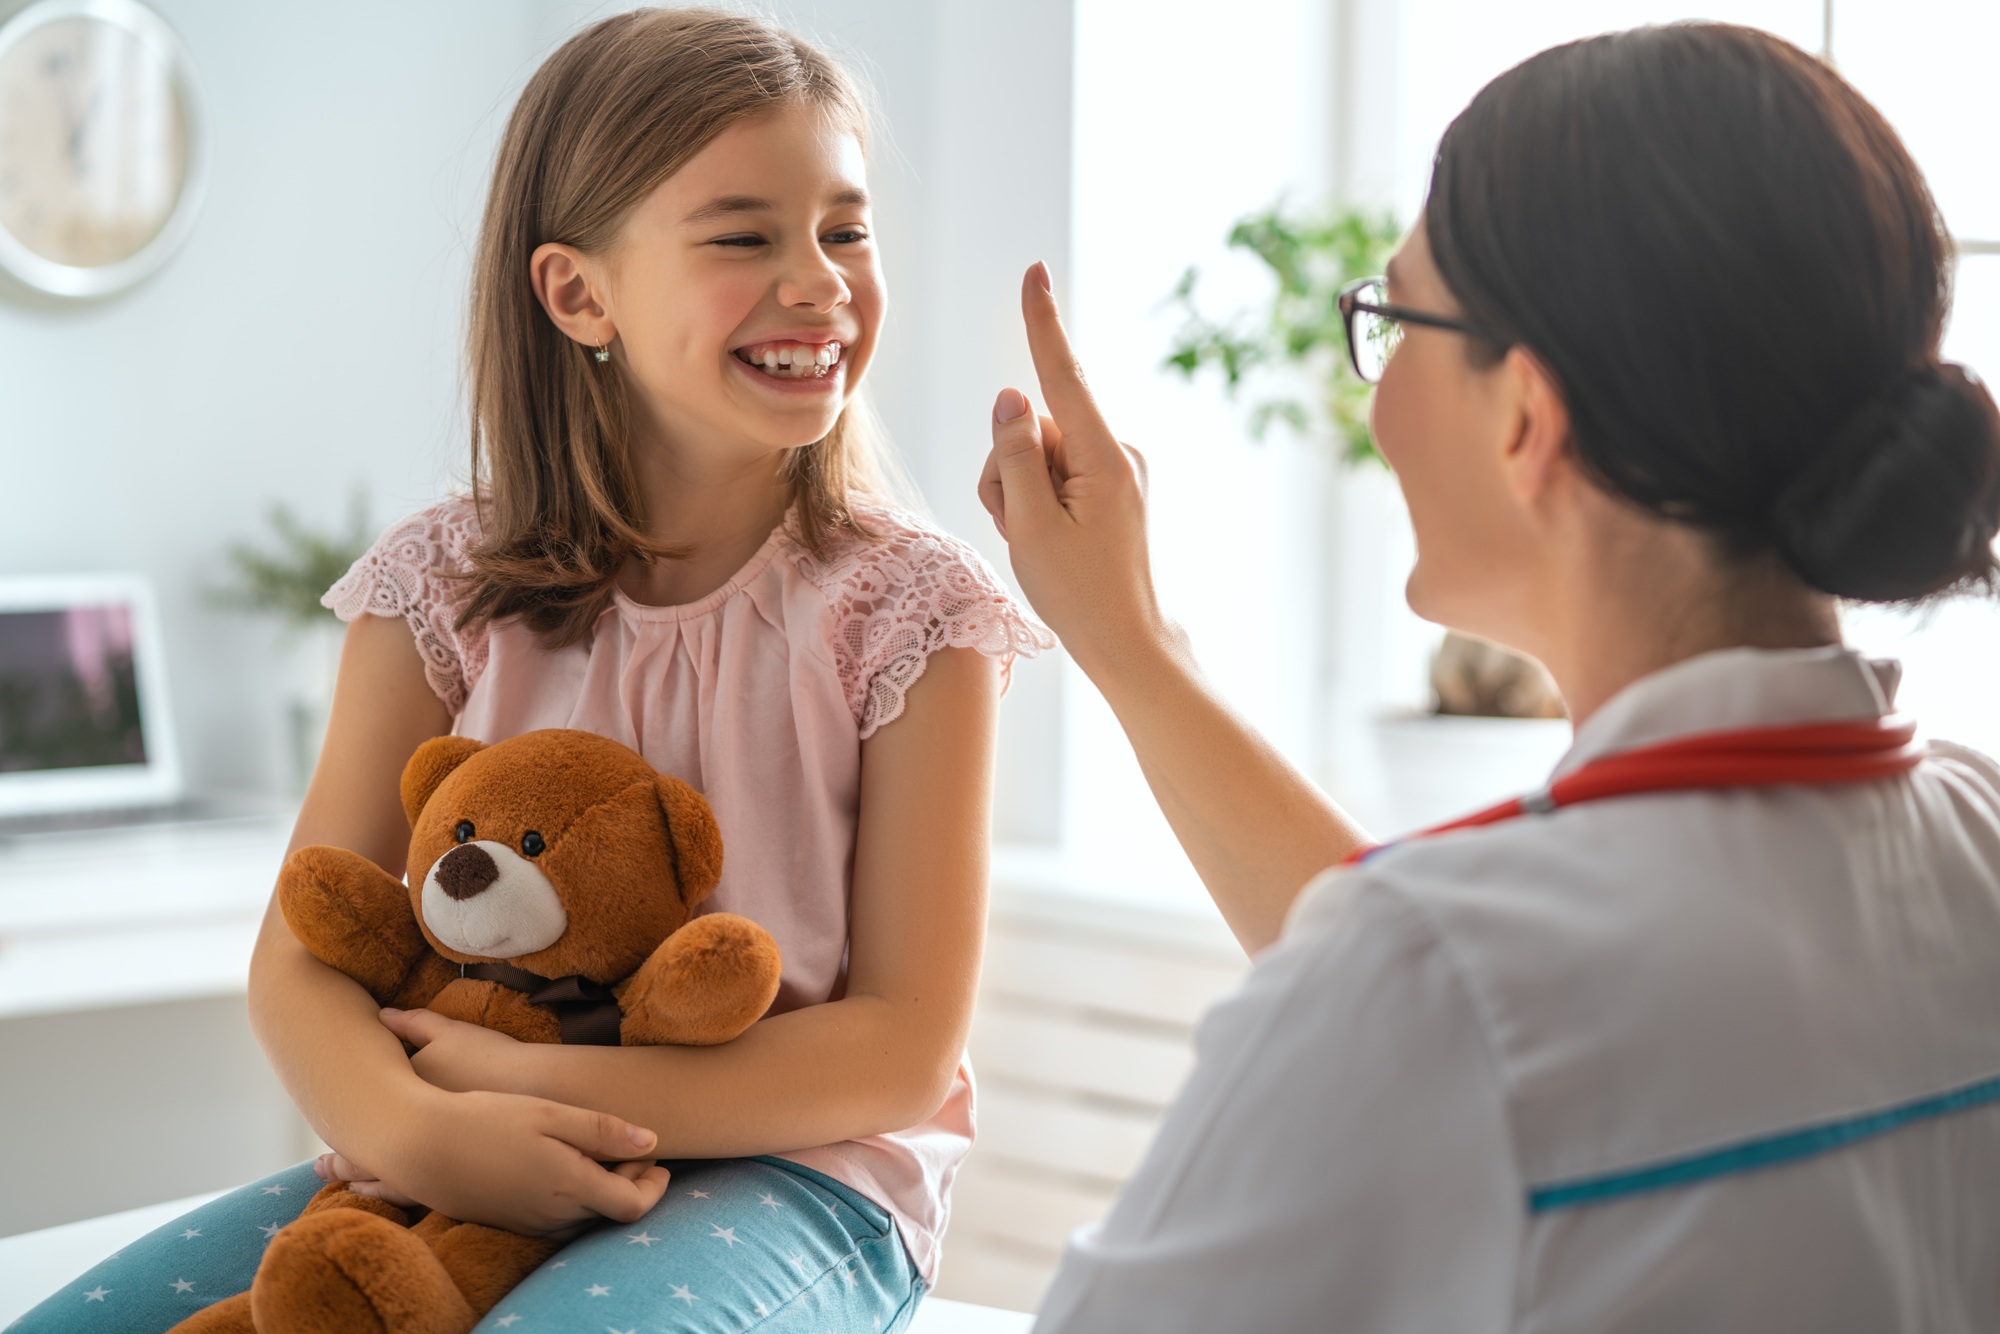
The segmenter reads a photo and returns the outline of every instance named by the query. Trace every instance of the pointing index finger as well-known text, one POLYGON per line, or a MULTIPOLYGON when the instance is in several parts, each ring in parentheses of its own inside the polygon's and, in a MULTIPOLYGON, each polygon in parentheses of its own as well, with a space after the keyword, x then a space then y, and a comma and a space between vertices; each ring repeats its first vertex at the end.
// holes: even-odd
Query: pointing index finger
POLYGON ((1099 444, 1111 441, 1111 434, 1096 405, 1064 330, 1046 265, 1039 262, 1029 269, 1023 281, 1023 311, 1030 349, 1044 398, 1073 455, 1081 448, 1092 453, 1099 444))

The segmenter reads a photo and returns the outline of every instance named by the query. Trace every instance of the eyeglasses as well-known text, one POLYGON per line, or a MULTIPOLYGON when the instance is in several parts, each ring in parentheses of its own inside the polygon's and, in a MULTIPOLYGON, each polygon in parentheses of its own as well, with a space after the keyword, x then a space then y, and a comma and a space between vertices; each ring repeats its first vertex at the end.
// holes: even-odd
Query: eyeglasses
POLYGON ((1403 337, 1405 324, 1455 332, 1492 341, 1499 341, 1482 329, 1462 321, 1388 303, 1385 278, 1375 277, 1352 282, 1339 293, 1337 305, 1343 323, 1352 367, 1363 383, 1376 384, 1403 337))

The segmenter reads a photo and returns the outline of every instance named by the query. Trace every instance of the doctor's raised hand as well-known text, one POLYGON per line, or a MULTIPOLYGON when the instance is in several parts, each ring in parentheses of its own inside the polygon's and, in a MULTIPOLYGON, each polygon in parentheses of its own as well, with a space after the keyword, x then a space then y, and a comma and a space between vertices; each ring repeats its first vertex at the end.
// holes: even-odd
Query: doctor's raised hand
POLYGON ((1068 652, 1094 677, 1145 648, 1161 646, 1173 638, 1153 595, 1146 532, 1144 461, 1137 451, 1118 441, 1098 410, 1062 327, 1046 265, 1038 263, 1024 277, 1022 299, 1030 346, 1050 415, 1037 417, 1027 396, 1012 387, 1001 392, 994 408, 994 446, 980 483, 980 497, 1009 543, 1015 573, 1038 613, 1061 637, 1068 652))
POLYGON ((1117 714, 1162 811, 1239 941, 1253 954, 1276 940, 1292 901, 1307 881, 1367 841, 1329 799, 1229 708, 1202 678, 1186 638, 1161 610, 1153 589, 1147 538, 1145 463, 1138 451, 1120 442, 1098 409, 1063 328, 1046 265, 1036 264, 1023 279, 1023 316, 1047 415, 1037 415, 1026 395, 1011 387, 1000 392, 993 412, 994 445, 980 482, 980 497, 1008 542, 1013 570, 1024 593, 1117 714))

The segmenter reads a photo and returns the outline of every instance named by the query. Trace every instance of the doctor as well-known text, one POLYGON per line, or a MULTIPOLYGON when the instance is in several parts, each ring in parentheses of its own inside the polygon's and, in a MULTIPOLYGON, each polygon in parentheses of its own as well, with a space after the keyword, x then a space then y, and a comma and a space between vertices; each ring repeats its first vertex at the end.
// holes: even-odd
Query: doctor
POLYGON ((1366 836, 1218 700, 1155 600, 1148 571, 1142 468, 1101 419, 1072 360, 1041 268, 1024 285, 1025 313, 1049 417, 1003 391, 983 494, 1009 542, 1020 584, 1118 714, 1163 810, 1256 968, 1204 1022, 1191 1081, 1108 1220, 1076 1237, 1045 1305, 1039 1331, 1967 1331, 2000 1329, 2000 769, 1941 740, 1915 745, 1893 713, 1898 669, 1842 648, 1837 598, 1902 603, 1992 581, 2000 503, 2000 419, 1980 382, 1937 356, 1951 280, 1951 247, 1920 173, 1882 117, 1822 62, 1742 27, 1695 25, 1634 30, 1546 51, 1488 85, 1443 137, 1424 214, 1377 285, 1343 298, 1355 367, 1378 383, 1373 426, 1408 500, 1419 553, 1407 596, 1424 617, 1516 646, 1548 664, 1578 729, 1549 789, 1466 827, 1356 856, 1366 836))

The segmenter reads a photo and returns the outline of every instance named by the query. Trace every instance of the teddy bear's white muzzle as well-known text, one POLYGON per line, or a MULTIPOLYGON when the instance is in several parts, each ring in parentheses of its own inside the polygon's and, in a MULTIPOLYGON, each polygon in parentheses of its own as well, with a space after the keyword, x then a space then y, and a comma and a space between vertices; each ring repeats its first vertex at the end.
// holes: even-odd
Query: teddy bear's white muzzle
POLYGON ((539 867, 512 848, 494 841, 478 840, 456 846, 433 865, 425 879, 421 900, 424 920, 438 940, 457 952, 496 958, 514 958, 554 945, 567 928, 567 915, 553 885, 539 867))

